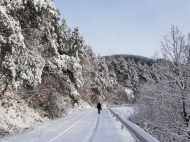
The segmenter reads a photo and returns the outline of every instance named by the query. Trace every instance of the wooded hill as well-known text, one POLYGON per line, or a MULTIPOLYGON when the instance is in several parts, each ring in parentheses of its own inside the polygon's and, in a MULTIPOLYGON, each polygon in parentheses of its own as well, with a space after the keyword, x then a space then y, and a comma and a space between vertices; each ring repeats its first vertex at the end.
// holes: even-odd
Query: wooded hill
POLYGON ((105 104, 110 104, 135 103, 136 114, 131 120, 162 141, 188 141, 189 137, 190 103, 189 104, 190 72, 189 68, 190 54, 189 53, 190 33, 186 39, 175 25, 172 26, 169 35, 164 38, 163 42, 161 42, 164 59, 155 60, 139 56, 131 55, 115 55, 103 57, 95 55, 90 46, 85 44, 84 38, 80 34, 78 26, 72 30, 67 25, 66 20, 60 18, 60 12, 55 7, 52 0, 0 0, 0 87, 1 91, 0 96, 0 107, 1 111, 0 120, 0 132, 2 136, 8 133, 17 132, 19 128, 24 129, 30 127, 37 122, 41 122, 45 118, 51 119, 64 116, 68 113, 69 109, 75 106, 83 106, 84 103, 94 106, 100 101, 105 104), (126 88, 133 90, 134 94, 130 96, 125 92, 126 88), (23 126, 17 125, 15 120, 22 120, 23 126))

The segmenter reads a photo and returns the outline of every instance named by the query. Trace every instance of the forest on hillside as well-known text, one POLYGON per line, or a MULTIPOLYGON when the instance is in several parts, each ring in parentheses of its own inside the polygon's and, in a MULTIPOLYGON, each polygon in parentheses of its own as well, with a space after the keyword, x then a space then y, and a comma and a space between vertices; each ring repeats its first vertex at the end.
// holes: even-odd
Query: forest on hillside
MULTIPOLYGON (((65 116, 72 107, 80 106, 85 103, 91 106, 95 106, 97 102, 101 102, 106 105, 113 104, 119 105, 122 104, 133 104, 136 113, 129 119, 163 142, 176 141, 189 141, 190 137, 189 127, 190 111, 190 75, 190 34, 184 36, 177 26, 172 25, 169 33, 165 36, 161 42, 162 59, 153 59, 132 55, 123 55, 97 56, 92 50, 90 46, 85 44, 85 40, 80 34, 78 26, 72 30, 67 24, 65 19, 61 19, 59 10, 54 5, 52 0, 0 0, 0 90, 0 107, 3 115, 0 115, 0 132, 2 136, 16 132, 29 126, 28 124, 22 128, 16 124, 12 124, 13 120, 22 119, 26 114, 26 106, 33 111, 39 114, 38 121, 45 117, 49 119, 57 118, 65 116), (3 117, 10 114, 14 112, 16 117, 3 117), (132 93, 128 93, 125 89, 130 89, 132 93), (19 110, 21 113, 17 116, 19 110)), ((36 120, 31 122, 35 123, 36 120)))

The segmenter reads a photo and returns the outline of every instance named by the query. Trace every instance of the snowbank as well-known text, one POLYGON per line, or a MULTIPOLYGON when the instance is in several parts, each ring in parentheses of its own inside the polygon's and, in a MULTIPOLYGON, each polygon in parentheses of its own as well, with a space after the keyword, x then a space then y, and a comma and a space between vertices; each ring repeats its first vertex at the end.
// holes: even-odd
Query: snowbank
POLYGON ((19 97, 18 94, 14 94, 9 92, 6 92, 2 97, 1 95, 0 104, 0 127, 2 133, 2 130, 4 134, 0 133, 0 137, 4 136, 2 135, 11 134, 25 130, 48 119, 49 118, 40 116, 40 112, 42 115, 42 112, 29 108, 27 102, 19 97))

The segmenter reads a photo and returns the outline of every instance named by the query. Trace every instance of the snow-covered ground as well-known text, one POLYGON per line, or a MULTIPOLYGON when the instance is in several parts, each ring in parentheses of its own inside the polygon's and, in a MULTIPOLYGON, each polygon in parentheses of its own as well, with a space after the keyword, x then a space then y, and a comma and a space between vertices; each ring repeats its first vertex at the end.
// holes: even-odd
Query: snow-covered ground
POLYGON ((123 117, 128 119, 130 115, 131 115, 135 112, 134 111, 133 107, 122 106, 120 107, 112 107, 112 110, 121 116, 123 116, 123 117))
MULTIPOLYGON (((0 110, 0 130, 2 130, 10 134, 12 134, 20 132, 27 129, 31 129, 34 125, 37 125, 41 123, 42 122, 49 120, 48 118, 43 116, 43 112, 39 110, 35 110, 29 107, 26 101, 16 94, 12 93, 7 91, 4 95, 0 95, 0 105, 1 103, 0 110)), ((2 136, 0 133, 0 137, 2 136)))
POLYGON ((48 142, 64 142, 62 141, 69 142, 132 142, 135 140, 134 139, 130 133, 125 129, 121 129, 121 124, 117 121, 115 121, 115 117, 112 116, 107 107, 102 110, 100 115, 98 114, 97 109, 91 108, 87 108, 89 109, 81 109, 78 111, 74 112, 63 118, 51 121, 48 121, 44 123, 34 127, 34 129, 30 131, 12 136, 0 139, 1 142, 43 142, 41 141, 48 142))
POLYGON ((111 109, 114 113, 118 115, 121 120, 126 125, 128 130, 129 130, 134 134, 131 134, 135 137, 136 141, 140 141, 155 142, 159 142, 158 140, 149 134, 147 133, 137 125, 133 123, 128 120, 129 116, 133 114, 134 112, 134 111, 133 107, 121 106, 112 106, 111 109))

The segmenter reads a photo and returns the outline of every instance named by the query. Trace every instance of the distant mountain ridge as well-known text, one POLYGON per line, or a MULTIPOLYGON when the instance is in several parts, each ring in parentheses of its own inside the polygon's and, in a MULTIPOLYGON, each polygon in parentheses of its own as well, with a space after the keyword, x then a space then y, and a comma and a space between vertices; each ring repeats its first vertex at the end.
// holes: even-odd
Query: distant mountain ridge
POLYGON ((106 60, 107 59, 110 57, 113 57, 117 59, 118 58, 122 56, 125 60, 129 60, 130 58, 130 60, 134 60, 135 64, 136 63, 140 61, 143 65, 145 63, 149 66, 151 66, 153 63, 157 61, 158 60, 156 60, 146 57, 138 55, 123 54, 113 54, 115 55, 108 56, 104 56, 106 60))

